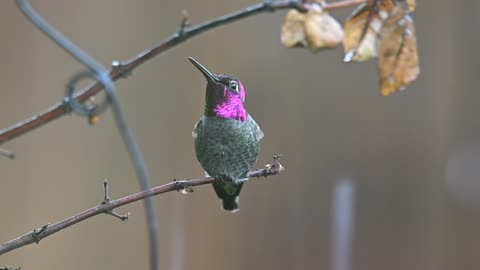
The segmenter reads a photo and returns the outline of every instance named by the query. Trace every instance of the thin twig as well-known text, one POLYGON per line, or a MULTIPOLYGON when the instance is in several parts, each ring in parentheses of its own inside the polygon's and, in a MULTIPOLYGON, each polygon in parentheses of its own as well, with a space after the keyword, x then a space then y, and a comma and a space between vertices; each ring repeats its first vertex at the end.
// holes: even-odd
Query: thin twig
MULTIPOLYGON (((107 204, 100 203, 100 204, 64 220, 50 225, 43 226, 35 230, 17 238, 0 245, 0 255, 4 254, 8 252, 29 244, 35 243, 47 237, 71 226, 85 220, 100 214, 105 213, 119 207, 153 196, 173 191, 180 191, 183 189, 212 183, 216 181, 213 177, 190 180, 173 181, 169 183, 149 189, 149 190, 126 196, 116 200, 111 201, 107 204)), ((284 167, 280 164, 276 156, 273 163, 266 166, 262 169, 258 169, 250 172, 248 175, 249 178, 256 178, 272 176, 276 175, 283 171, 284 167)))
MULTIPOLYGON (((112 107, 115 122, 135 168, 138 180, 143 191, 150 189, 150 182, 147 168, 142 154, 126 122, 126 118, 122 109, 115 90, 115 86, 113 82, 110 78, 109 72, 100 64, 59 32, 38 14, 29 3, 27 0, 16 0, 17 5, 28 19, 49 37, 77 60, 87 66, 105 90, 108 98, 112 107)), ((149 233, 150 251, 150 270, 158 270, 158 258, 159 254, 158 243, 158 231, 157 218, 152 199, 148 198, 144 202, 148 229, 149 233)), ((38 242, 41 238, 37 237, 45 232, 43 229, 40 233, 36 233, 38 242)), ((64 106, 68 106, 70 102, 66 102, 64 106)), ((110 214, 116 216, 111 210, 110 214)))
POLYGON ((12 152, 8 150, 1 148, 0 149, 0 156, 3 156, 13 160, 14 158, 15 160, 15 153, 12 152))
MULTIPOLYGON (((104 189, 104 199, 101 204, 107 205, 107 207, 110 203, 109 190, 109 185, 107 179, 104 179, 103 185, 104 189)), ((126 221, 129 217, 130 215, 129 211, 128 213, 123 215, 119 214, 112 210, 113 209, 108 208, 105 213, 105 214, 110 215, 119 219, 122 221, 126 221)))
POLYGON ((357 5, 367 1, 368 0, 342 0, 344 1, 339 1, 331 3, 328 3, 324 5, 322 5, 322 8, 325 10, 331 10, 345 8, 357 5))
MULTIPOLYGON (((135 57, 127 61, 114 61, 115 64, 109 74, 111 80, 115 81, 131 73, 134 69, 150 59, 206 31, 258 14, 293 8, 303 11, 310 5, 300 0, 281 0, 277 1, 268 1, 250 6, 240 10, 194 26, 184 27, 182 33, 176 32, 159 44, 142 52, 135 57)), ((58 102, 46 110, 31 117, 6 128, 0 130, 0 145, 10 140, 27 133, 68 113, 70 108, 62 102, 58 102)), ((92 96, 100 92, 104 87, 101 83, 96 82, 83 89, 76 94, 75 99, 79 102, 83 102, 87 100, 92 96)), ((332 3, 323 5, 323 10, 332 10, 354 6, 363 1, 357 0, 343 0, 332 3)))

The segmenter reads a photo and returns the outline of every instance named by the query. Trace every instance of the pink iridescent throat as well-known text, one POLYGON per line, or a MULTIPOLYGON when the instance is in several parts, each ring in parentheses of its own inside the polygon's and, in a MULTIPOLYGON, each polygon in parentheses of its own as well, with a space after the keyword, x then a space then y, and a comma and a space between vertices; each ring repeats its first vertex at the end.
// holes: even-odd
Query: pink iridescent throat
POLYGON ((213 112, 215 113, 216 117, 228 119, 233 119, 238 120, 244 122, 247 120, 247 113, 244 107, 245 95, 245 90, 242 83, 239 81, 239 93, 236 93, 229 90, 224 90, 225 95, 223 100, 219 103, 213 108, 213 112))

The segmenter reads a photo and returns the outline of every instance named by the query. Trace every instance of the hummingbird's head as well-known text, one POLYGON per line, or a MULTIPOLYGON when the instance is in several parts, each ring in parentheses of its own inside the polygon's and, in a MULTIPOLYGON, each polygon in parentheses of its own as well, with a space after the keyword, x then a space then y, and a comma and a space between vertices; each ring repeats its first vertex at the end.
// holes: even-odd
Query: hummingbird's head
POLYGON ((243 121, 247 121, 247 113, 243 104, 245 101, 245 88, 239 79, 234 76, 225 74, 213 74, 205 67, 193 58, 189 56, 189 59, 195 67, 197 67, 207 80, 205 110, 205 115, 228 119, 233 119, 243 121))

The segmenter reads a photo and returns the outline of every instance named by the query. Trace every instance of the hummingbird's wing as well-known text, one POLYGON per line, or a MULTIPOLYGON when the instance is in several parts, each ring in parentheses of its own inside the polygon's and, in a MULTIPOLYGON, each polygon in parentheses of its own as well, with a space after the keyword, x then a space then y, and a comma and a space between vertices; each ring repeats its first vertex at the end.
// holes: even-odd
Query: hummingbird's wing
POLYGON ((251 115, 248 116, 249 120, 248 121, 252 130, 252 132, 256 140, 259 141, 264 137, 264 133, 263 132, 260 128, 259 126, 251 116, 251 115))
POLYGON ((192 132, 192 136, 194 140, 195 139, 198 137, 198 132, 199 134, 201 127, 202 129, 202 123, 203 121, 202 120, 206 117, 202 116, 198 122, 196 123, 192 132))

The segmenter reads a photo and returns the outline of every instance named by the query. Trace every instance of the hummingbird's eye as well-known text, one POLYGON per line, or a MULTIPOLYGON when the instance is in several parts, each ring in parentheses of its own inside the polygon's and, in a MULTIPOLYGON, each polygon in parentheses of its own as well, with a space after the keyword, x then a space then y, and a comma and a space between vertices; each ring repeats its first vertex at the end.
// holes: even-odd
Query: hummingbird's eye
POLYGON ((229 82, 229 88, 237 92, 239 91, 239 86, 237 81, 233 80, 229 82))

